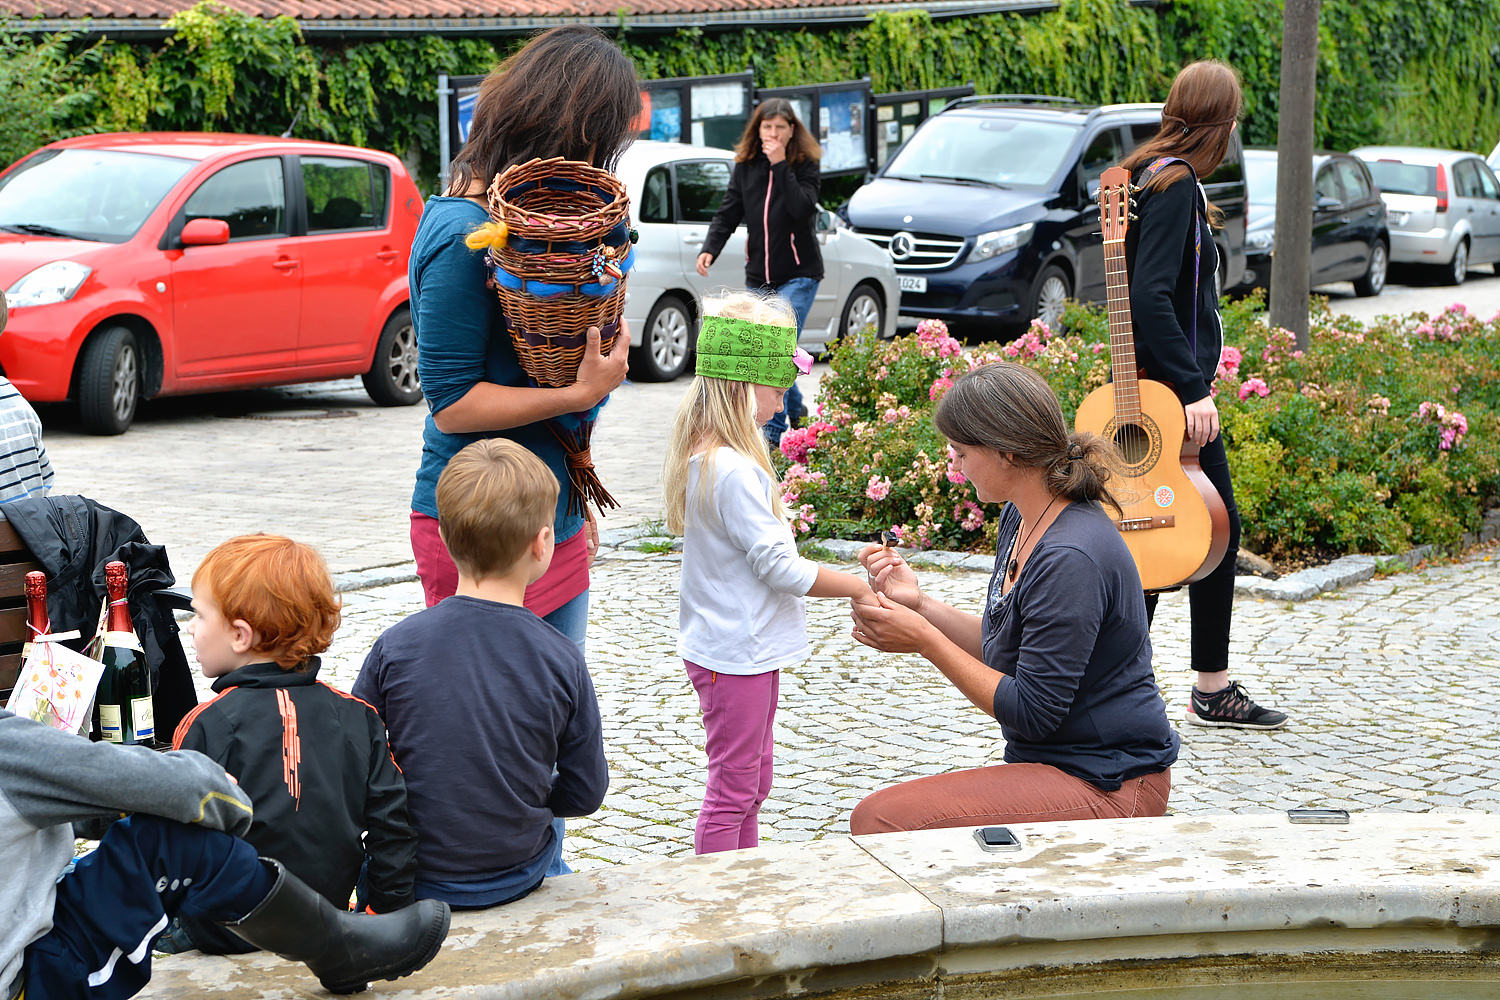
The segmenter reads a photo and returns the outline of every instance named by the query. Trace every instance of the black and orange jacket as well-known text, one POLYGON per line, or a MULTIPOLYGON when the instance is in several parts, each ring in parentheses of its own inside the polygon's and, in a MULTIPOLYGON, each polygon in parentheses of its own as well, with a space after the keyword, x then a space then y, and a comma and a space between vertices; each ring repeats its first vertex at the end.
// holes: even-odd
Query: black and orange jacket
POLYGON ((218 762, 252 798, 255 818, 245 838, 262 856, 274 858, 335 905, 345 907, 368 854, 368 904, 379 913, 412 903, 417 838, 409 818, 405 784, 389 750, 385 727, 377 713, 366 703, 317 680, 320 661, 314 656, 299 668, 286 671, 273 663, 250 664, 214 680, 212 687, 218 696, 187 714, 174 734, 173 748, 197 750, 218 762))

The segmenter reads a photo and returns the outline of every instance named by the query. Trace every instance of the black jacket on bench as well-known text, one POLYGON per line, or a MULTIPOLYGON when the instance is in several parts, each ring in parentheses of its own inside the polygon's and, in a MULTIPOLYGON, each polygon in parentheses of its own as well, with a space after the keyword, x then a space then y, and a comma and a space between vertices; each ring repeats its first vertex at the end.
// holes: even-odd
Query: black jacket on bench
POLYGON ((48 611, 54 633, 77 629, 82 638, 64 644, 79 651, 95 633, 102 603, 107 595, 104 564, 117 558, 127 565, 129 611, 152 673, 154 718, 162 743, 197 702, 193 679, 170 606, 158 599, 157 592, 176 583, 164 547, 150 544, 138 523, 126 515, 79 495, 53 495, 16 500, 4 504, 0 511, 23 540, 48 579, 48 611))

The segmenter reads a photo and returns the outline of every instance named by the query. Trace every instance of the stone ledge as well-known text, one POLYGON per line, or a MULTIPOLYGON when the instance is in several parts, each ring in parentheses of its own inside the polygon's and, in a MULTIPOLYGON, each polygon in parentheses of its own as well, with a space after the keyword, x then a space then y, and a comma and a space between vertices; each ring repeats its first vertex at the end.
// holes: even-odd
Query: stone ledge
MULTIPOLYGON (((817 982, 857 983, 896 978, 920 985, 946 975, 988 973, 1031 965, 1088 966, 1128 958, 1328 951, 1334 933, 1343 952, 1389 950, 1394 933, 1398 951, 1485 952, 1500 928, 1500 817, 1478 814, 1355 814, 1347 826, 1298 826, 1276 813, 1015 825, 1020 851, 985 854, 968 828, 821 841, 599 870, 549 880, 531 897, 495 910, 457 913, 443 953, 422 973, 374 991, 411 998, 641 997, 728 986, 723 995, 769 997, 811 992, 817 982)), ((158 959, 153 983, 140 996, 160 999, 228 995, 263 999, 322 995, 304 969, 264 954, 227 958, 189 954, 158 959)))

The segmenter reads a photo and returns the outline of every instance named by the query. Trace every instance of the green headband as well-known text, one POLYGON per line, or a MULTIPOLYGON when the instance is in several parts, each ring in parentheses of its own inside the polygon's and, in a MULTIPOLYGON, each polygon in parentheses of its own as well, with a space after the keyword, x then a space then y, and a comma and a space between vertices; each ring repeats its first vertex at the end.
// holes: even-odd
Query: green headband
POLYGON ((795 358, 798 353, 796 327, 754 323, 734 318, 706 316, 702 321, 697 343, 696 373, 701 376, 758 384, 785 389, 793 384, 799 371, 795 358))

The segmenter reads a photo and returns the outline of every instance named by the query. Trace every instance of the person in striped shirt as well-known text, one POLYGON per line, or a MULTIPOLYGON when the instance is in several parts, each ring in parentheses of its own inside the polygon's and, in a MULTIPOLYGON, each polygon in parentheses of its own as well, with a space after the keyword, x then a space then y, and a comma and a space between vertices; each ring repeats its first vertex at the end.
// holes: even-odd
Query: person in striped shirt
MULTIPOLYGON (((28 497, 44 495, 52 486, 53 471, 42 441, 42 425, 34 409, 7 378, 0 374, 0 503, 28 497)), ((0 293, 0 333, 4 330, 8 317, 8 310, 3 293, 0 293)))

